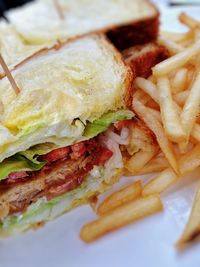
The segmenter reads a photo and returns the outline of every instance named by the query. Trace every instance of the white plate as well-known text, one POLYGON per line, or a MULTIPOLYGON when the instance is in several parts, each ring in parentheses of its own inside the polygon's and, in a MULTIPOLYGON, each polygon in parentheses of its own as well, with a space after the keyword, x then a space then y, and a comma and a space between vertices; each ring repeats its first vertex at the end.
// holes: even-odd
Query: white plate
MULTIPOLYGON (((0 241, 0 266, 5 267, 42 267, 46 266, 51 267, 93 266, 97 267, 112 266, 119 267, 123 266, 148 267, 154 267, 158 266, 167 267, 200 267, 200 243, 193 246, 183 253, 177 252, 174 245, 182 230, 187 219, 191 205, 196 182, 195 181, 198 176, 198 171, 191 176, 184 179, 184 183, 179 183, 173 191, 169 192, 163 196, 165 207, 164 212, 148 218, 110 234, 94 243, 90 245, 83 244, 79 238, 79 232, 82 225, 95 217, 95 215, 88 206, 78 208, 54 221, 49 223, 43 228, 35 232, 30 231, 25 234, 0 241)), ((162 18, 162 25, 164 29, 178 31, 185 29, 176 22, 176 15, 184 8, 175 8, 173 9, 165 9, 162 18)), ((198 16, 200 9, 196 7, 186 9, 190 14, 198 16)), ((123 183, 129 183, 131 178, 124 178, 115 188, 119 187, 123 183)))

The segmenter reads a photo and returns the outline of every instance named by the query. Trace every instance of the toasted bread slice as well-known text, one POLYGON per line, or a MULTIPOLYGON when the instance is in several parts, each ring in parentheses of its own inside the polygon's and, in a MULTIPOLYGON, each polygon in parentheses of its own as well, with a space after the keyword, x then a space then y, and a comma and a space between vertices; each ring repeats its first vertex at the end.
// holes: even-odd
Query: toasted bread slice
POLYGON ((127 104, 126 101, 131 98, 132 75, 130 68, 125 65, 120 53, 109 43, 104 35, 90 35, 65 43, 60 43, 50 49, 46 48, 37 53, 17 66, 12 73, 20 89, 20 93, 17 97, 6 77, 0 80, 0 99, 3 105, 3 112, 1 115, 1 125, 5 128, 0 133, 0 161, 16 153, 27 149, 35 144, 47 142, 61 141, 64 137, 68 138, 67 145, 79 140, 83 132, 85 123, 99 118, 108 112, 125 108, 127 104))
MULTIPOLYGON (((44 47, 44 45, 27 45, 20 36, 15 30, 13 26, 4 20, 2 19, 0 22, 0 52, 9 68, 10 69, 11 69, 22 61, 27 57, 44 47)), ((3 72, 3 71, 0 65, 0 74, 4 73, 3 72)))
POLYGON ((149 42, 155 41, 158 35, 159 29, 159 18, 158 13, 155 13, 155 16, 144 19, 140 19, 140 20, 129 25, 121 26, 115 28, 107 32, 107 36, 111 41, 120 51, 129 48, 134 45, 140 45, 145 44, 149 42))
POLYGON ((151 68, 158 63, 164 60, 170 56, 169 51, 165 47, 154 42, 153 42, 142 45, 133 46, 128 49, 124 50, 122 53, 126 63, 131 67, 133 74, 134 77, 141 77, 146 78, 151 75, 151 68))
POLYGON ((62 19, 59 14, 58 9, 53 0, 38 0, 16 9, 9 11, 6 15, 16 30, 27 43, 34 44, 38 44, 47 43, 59 39, 67 39, 85 34, 90 32, 102 32, 107 33, 110 39, 120 48, 128 47, 133 44, 143 43, 147 41, 151 41, 157 37, 158 29, 158 21, 159 13, 153 4, 152 4, 147 0, 91 0, 61 0, 57 1, 60 9, 63 15, 62 19))

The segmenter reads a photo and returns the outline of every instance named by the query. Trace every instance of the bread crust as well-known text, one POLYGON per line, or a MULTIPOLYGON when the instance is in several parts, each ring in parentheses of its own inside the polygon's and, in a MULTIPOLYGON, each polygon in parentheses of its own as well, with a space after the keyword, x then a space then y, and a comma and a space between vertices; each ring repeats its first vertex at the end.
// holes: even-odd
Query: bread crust
POLYGON ((148 78, 152 73, 151 68, 160 62, 164 60, 170 56, 169 51, 164 46, 160 45, 155 42, 151 42, 153 43, 148 43, 144 45, 139 45, 131 47, 127 49, 122 52, 125 62, 131 67, 133 74, 134 78, 139 77, 148 78))
MULTIPOLYGON (((88 33, 80 37, 75 37, 63 42, 59 41, 58 41, 53 45, 50 47, 43 48, 26 58, 22 61, 14 66, 11 70, 11 72, 17 69, 25 64, 30 61, 38 57, 46 54, 49 52, 58 50, 67 44, 71 43, 79 39, 92 36, 90 37, 96 36, 100 39, 105 41, 104 45, 107 46, 114 56, 116 61, 120 64, 124 65, 125 69, 126 68, 125 89, 124 101, 123 106, 130 107, 132 102, 133 88, 133 74, 130 66, 125 61, 123 56, 122 55, 107 37, 102 33, 90 35, 92 34, 88 33)), ((6 74, 2 73, 0 75, 0 80, 4 78, 6 74)))
MULTIPOLYGON (((103 26, 102 28, 98 29, 91 29, 88 33, 91 34, 98 33, 96 34, 102 33, 106 34, 113 44, 120 50, 125 49, 133 45, 140 44, 144 44, 144 43, 152 41, 156 39, 158 35, 159 25, 159 17, 160 13, 156 6, 149 0, 143 0, 149 7, 154 10, 154 14, 149 15, 149 17, 145 17, 138 19, 133 19, 129 21, 118 23, 111 24, 107 26, 103 26)), ((86 33, 83 33, 75 36, 78 37, 88 35, 86 33)), ((136 0, 129 0, 133 2, 136 0)), ((69 41, 72 38, 68 38, 69 41)), ((9 15, 8 18, 9 21, 9 15)))
POLYGON ((160 18, 156 17, 155 18, 151 18, 147 20, 142 21, 135 23, 135 22, 131 25, 124 26, 118 27, 108 32, 107 35, 109 38, 118 49, 121 50, 125 49, 134 45, 140 44, 144 44, 150 41, 153 41, 157 39, 159 28, 159 19, 160 18))
POLYGON ((156 40, 157 37, 159 32, 159 26, 160 22, 159 18, 160 14, 158 10, 155 6, 154 4, 147 0, 146 2, 147 2, 155 9, 155 13, 153 17, 138 20, 126 25, 116 26, 106 32, 108 37, 111 41, 119 50, 123 50, 130 47, 134 45, 143 44, 156 40))

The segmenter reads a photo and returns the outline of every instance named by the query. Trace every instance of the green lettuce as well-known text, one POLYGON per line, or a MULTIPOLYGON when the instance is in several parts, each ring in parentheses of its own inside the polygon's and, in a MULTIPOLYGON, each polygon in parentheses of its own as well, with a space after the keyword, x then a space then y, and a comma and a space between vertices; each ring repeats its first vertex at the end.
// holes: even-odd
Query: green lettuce
POLYGON ((40 164, 41 162, 37 160, 38 156, 46 154, 55 149, 59 147, 52 143, 44 143, 46 144, 42 144, 36 145, 25 151, 20 151, 22 152, 17 153, 17 155, 20 155, 24 157, 30 161, 36 164, 40 164))
POLYGON ((44 221, 48 221, 53 219, 59 216, 63 213, 78 205, 83 204, 87 201, 86 200, 99 190, 104 179, 104 168, 98 168, 99 174, 95 176, 88 175, 83 183, 77 188, 60 196, 56 197, 49 201, 44 197, 39 199, 36 203, 32 203, 24 213, 14 214, 9 216, 0 223, 0 231, 13 230, 17 230, 22 231, 26 229, 35 223, 44 221))
MULTIPOLYGON (((26 171, 38 171, 47 163, 38 161, 38 156, 43 155, 61 146, 59 146, 53 143, 45 143, 43 144, 36 145, 25 151, 19 152, 13 156, 12 156, 0 163, 0 181, 6 178, 9 174, 13 172, 26 171)), ((107 130, 110 125, 115 122, 118 121, 130 119, 134 116, 133 112, 126 110, 119 110, 119 111, 107 113, 100 118, 91 123, 87 123, 83 135, 83 139, 87 138, 91 138, 107 130)))
POLYGON ((17 154, 7 159, 0 163, 0 181, 4 179, 11 173, 21 171, 37 171, 41 169, 46 163, 46 162, 35 163, 31 161, 20 155, 17 155, 17 154))
POLYGON ((134 117, 134 113, 128 110, 118 110, 120 111, 112 112, 108 113, 104 115, 99 119, 98 119, 91 123, 88 123, 85 128, 84 135, 85 137, 89 137, 91 138, 103 132, 113 123, 119 121, 132 119, 134 117))

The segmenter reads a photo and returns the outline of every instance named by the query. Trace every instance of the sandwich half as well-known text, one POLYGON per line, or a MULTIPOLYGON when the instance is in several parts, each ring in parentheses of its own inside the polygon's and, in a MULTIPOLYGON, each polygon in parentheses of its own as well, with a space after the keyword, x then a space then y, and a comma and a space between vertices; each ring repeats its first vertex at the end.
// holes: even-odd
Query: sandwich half
POLYGON ((120 145, 126 145, 128 136, 127 127, 118 127, 120 122, 125 124, 134 117, 134 113, 127 109, 127 103, 131 101, 132 73, 123 61, 121 56, 103 35, 95 34, 64 43, 60 42, 50 48, 43 49, 25 60, 11 71, 20 89, 20 93, 16 95, 6 77, 0 79, 0 220, 1 234, 8 234, 18 231, 23 231, 38 224, 52 219, 76 206, 86 202, 92 197, 104 191, 118 179, 122 172, 123 162, 120 145))
POLYGON ((157 38, 159 23, 159 13, 155 6, 147 0, 69 0, 38 0, 19 8, 7 12, 6 16, 16 30, 25 41, 30 44, 39 44, 48 43, 60 39, 65 39, 65 40, 88 33, 101 32, 106 33, 111 40, 118 48, 123 49, 135 44, 140 44, 151 41, 157 38))

